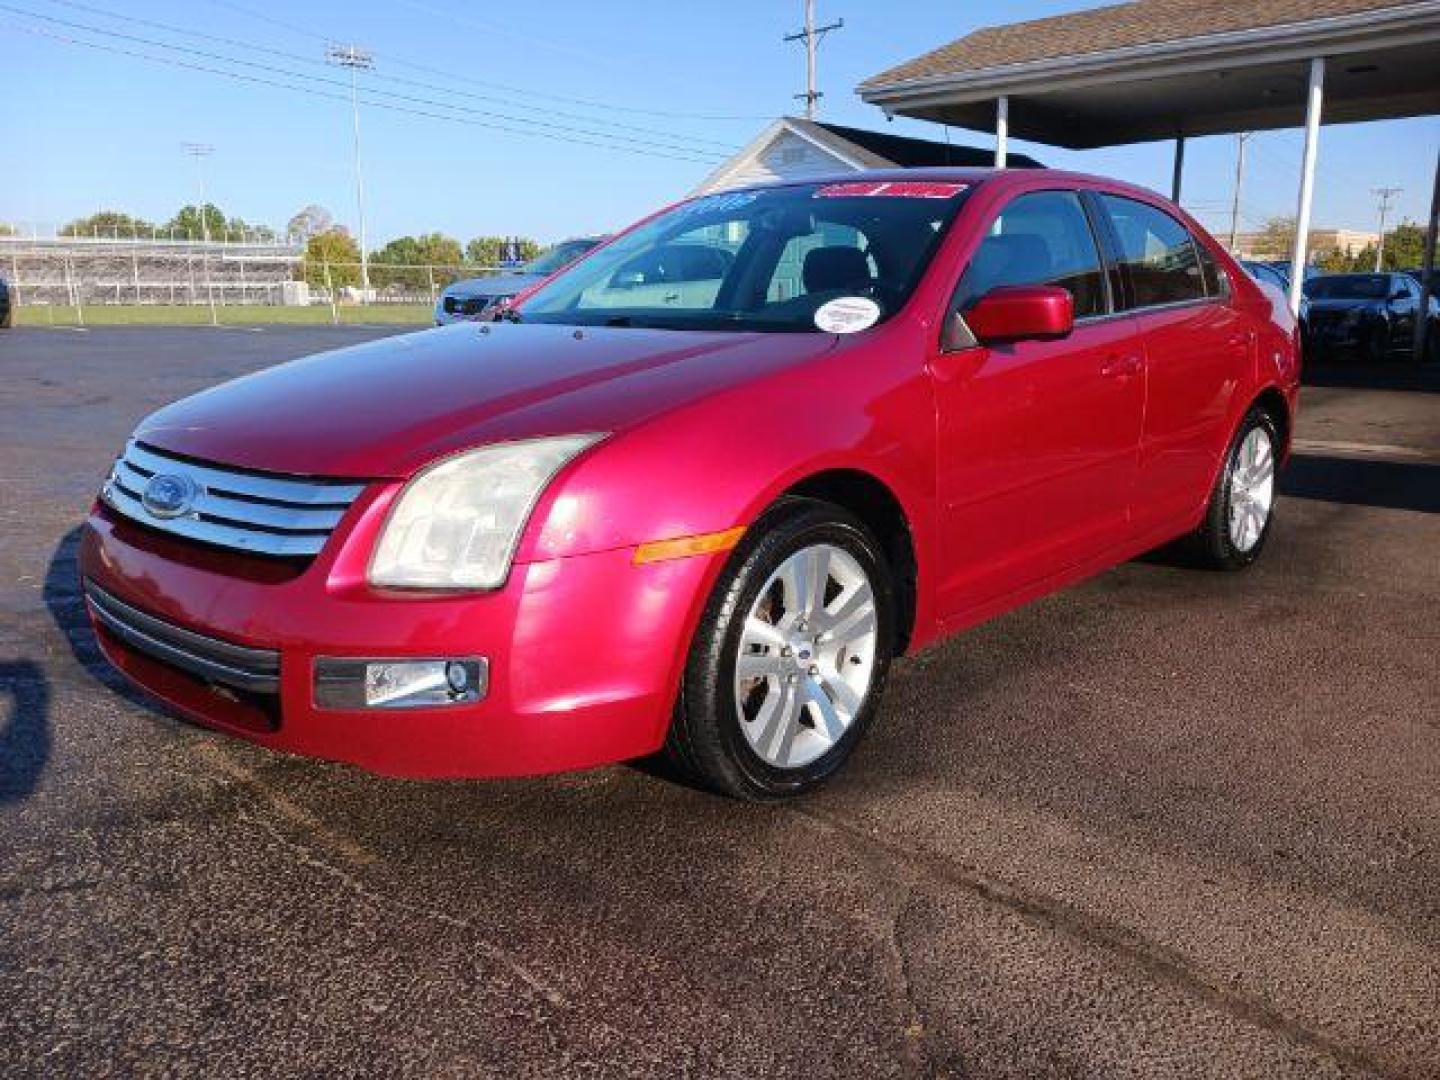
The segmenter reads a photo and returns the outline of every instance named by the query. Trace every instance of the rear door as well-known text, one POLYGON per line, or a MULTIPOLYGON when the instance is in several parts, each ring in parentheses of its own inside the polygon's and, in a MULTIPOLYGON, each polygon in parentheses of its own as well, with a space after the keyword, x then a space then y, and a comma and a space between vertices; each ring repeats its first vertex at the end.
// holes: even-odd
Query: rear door
POLYGON ((950 309, 962 314, 993 287, 1047 283, 1067 288, 1075 299, 1076 325, 1067 338, 970 347, 937 354, 932 361, 937 407, 937 493, 939 497, 941 556, 938 599, 943 618, 955 618, 1074 566, 1111 546, 1125 535, 1128 494, 1135 475, 1144 395, 1144 368, 1130 318, 1113 313, 1114 287, 1105 269, 1088 212, 1077 192, 1056 190, 1019 194, 990 223, 956 290, 950 309))
POLYGON ((1131 506, 1137 533, 1187 519, 1202 508, 1228 441, 1233 401, 1248 374, 1254 336, 1245 317, 1228 303, 1228 283, 1214 258, 1177 218, 1154 204, 1103 192, 1095 198, 1111 226, 1111 241, 1121 272, 1127 307, 1135 319, 1146 358, 1147 383, 1138 472, 1131 506))

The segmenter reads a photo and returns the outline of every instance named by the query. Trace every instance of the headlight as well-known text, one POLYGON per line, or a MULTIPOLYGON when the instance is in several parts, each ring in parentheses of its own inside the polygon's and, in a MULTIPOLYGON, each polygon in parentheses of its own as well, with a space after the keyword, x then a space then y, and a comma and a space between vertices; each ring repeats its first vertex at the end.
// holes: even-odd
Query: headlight
POLYGON ((410 481, 391 510, 367 574, 373 585, 402 588, 497 589, 506 578, 518 539, 532 510, 550 480, 568 461, 603 437, 596 433, 492 445, 448 459, 423 471, 410 481))

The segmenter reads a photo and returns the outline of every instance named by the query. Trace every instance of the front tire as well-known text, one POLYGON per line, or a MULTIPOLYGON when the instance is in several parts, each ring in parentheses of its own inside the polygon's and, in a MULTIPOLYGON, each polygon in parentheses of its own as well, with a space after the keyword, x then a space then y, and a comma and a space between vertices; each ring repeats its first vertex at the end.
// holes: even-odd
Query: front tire
POLYGON ((1274 418, 1259 406, 1251 408, 1242 421, 1228 449, 1202 524, 1194 537, 1200 560, 1212 569, 1239 570, 1251 565, 1259 556, 1269 534, 1277 491, 1276 476, 1279 450, 1282 444, 1274 418))
POLYGON ((890 573, 877 542, 854 516, 828 503, 788 498, 756 522, 735 552, 715 588, 693 642, 667 744, 669 756, 709 788, 733 797, 761 801, 801 795, 824 782, 843 765, 875 715, 895 646, 896 605, 890 573))

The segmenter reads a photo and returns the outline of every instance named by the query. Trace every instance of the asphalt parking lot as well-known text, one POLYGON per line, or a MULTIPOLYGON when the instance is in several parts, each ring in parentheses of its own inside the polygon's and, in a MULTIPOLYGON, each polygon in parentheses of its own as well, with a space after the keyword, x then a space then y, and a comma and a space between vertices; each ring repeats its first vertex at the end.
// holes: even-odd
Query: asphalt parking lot
POLYGON ((101 475, 135 421, 151 408, 229 376, 381 331, 325 329, 18 331, 0 334, 0 1066, 6 1076, 330 1074, 544 1076, 1440 1076, 1440 394, 1397 376, 1394 389, 1359 390, 1341 373, 1306 391, 1298 454, 1265 558, 1246 575, 1204 574, 1159 558, 1138 561, 899 664, 874 734, 838 780, 811 801, 777 808, 735 805, 635 765, 538 780, 431 784, 378 779, 347 767, 277 756, 175 721, 120 685, 95 655, 75 588, 75 532, 101 475))

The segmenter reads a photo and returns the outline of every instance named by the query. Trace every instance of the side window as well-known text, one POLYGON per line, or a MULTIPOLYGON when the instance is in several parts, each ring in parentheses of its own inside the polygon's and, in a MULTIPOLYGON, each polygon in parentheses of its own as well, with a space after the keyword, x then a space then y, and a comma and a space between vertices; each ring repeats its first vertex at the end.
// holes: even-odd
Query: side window
POLYGON ((975 252, 957 290, 954 307, 963 313, 992 288, 1015 285, 1051 285, 1066 288, 1073 296, 1076 319, 1107 313, 1107 300, 1103 272, 1096 242, 1078 195, 1074 192, 1050 191, 1021 195, 1005 207, 975 252))
MULTIPOLYGON (((1210 249, 1205 245, 1192 237, 1192 242, 1198 254, 1206 294, 1213 297, 1227 297, 1230 291, 1228 278, 1210 249)), ((1280 284, 1282 291, 1286 288, 1280 284)))
POLYGON ((1110 216, 1120 243, 1122 268, 1130 283, 1135 307, 1145 307, 1201 299, 1207 294, 1196 245, 1187 230, 1170 215, 1147 204, 1124 197, 1102 194, 1101 200, 1110 216))

